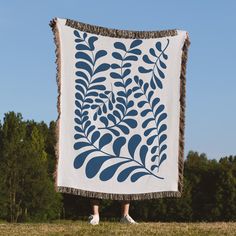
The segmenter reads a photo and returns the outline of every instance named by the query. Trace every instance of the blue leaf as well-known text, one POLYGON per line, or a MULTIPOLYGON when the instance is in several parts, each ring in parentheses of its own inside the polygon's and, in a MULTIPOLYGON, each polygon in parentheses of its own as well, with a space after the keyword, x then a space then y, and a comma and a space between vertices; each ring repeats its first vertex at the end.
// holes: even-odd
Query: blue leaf
POLYGON ((149 83, 145 83, 143 87, 144 91, 145 94, 149 86, 149 83))
POLYGON ((164 69, 166 69, 166 64, 164 63, 160 60, 159 59, 160 66, 164 69))
POLYGON ((123 60, 123 59, 120 53, 116 52, 113 52, 112 55, 115 59, 122 60, 123 60))
POLYGON ((87 131, 87 135, 86 133, 87 137, 95 128, 95 126, 93 125, 89 127, 87 131))
POLYGON ((75 56, 77 59, 82 59, 86 60, 92 64, 93 64, 93 62, 91 58, 88 54, 81 51, 80 51, 76 53, 75 56))
POLYGON ((150 60, 148 56, 146 55, 143 56, 143 61, 147 63, 148 64, 154 64, 154 62, 150 60))
POLYGON ((139 168, 144 168, 140 166, 132 166, 130 167, 129 167, 121 171, 117 178, 117 181, 120 182, 124 182, 129 176, 133 171, 139 168))
POLYGON ((123 123, 124 121, 128 126, 132 128, 136 128, 137 126, 137 121, 133 119, 129 119, 125 118, 127 119, 123 119, 123 123))
MULTIPOLYGON (((87 91, 88 86, 86 82, 84 82, 86 81, 81 79, 77 79, 74 81, 80 85, 83 85, 87 91)), ((85 94, 84 91, 83 94, 85 94)))
POLYGON ((85 78, 84 79, 88 82, 89 82, 89 78, 88 77, 85 73, 81 71, 77 71, 75 74, 79 77, 85 78))
POLYGON ((135 93, 134 96, 136 98, 138 98, 142 96, 144 94, 142 93, 135 93))
POLYGON ((152 71, 152 69, 145 69, 144 67, 140 66, 138 69, 140 73, 148 73, 152 71))
POLYGON ((77 150, 78 150, 84 147, 92 145, 90 143, 86 142, 76 142, 74 145, 74 149, 77 150))
POLYGON ((87 45, 81 44, 77 44, 76 46, 76 50, 87 50, 91 51, 91 50, 87 45))
POLYGON ((131 67, 131 63, 125 63, 122 67, 122 68, 126 68, 131 67))
POLYGON ((116 110, 114 110, 113 113, 114 115, 120 119, 121 119, 121 117, 120 113, 116 110))
POLYGON ((116 42, 115 41, 114 46, 116 49, 120 49, 126 52, 127 51, 126 47, 123 43, 119 42, 116 42))
POLYGON ((144 136, 148 136, 152 131, 156 129, 155 126, 154 128, 150 128, 146 130, 145 129, 144 136))
POLYGON ((107 116, 109 120, 113 122, 115 124, 116 124, 116 120, 114 116, 112 114, 108 114, 108 116, 107 116))
POLYGON ((153 98, 152 105, 152 109, 154 109, 154 108, 159 102, 160 100, 157 96, 154 100, 153 98))
POLYGON ((73 31, 75 32, 73 32, 76 37, 81 38, 80 33, 79 35, 79 31, 75 30, 73 31))
POLYGON ((130 78, 128 78, 125 83, 125 87, 126 87, 130 84, 132 83, 132 79, 130 78))
POLYGON ((148 94, 148 101, 150 101, 152 96, 153 96, 154 92, 152 91, 151 90, 148 94))
POLYGON ((130 60, 133 61, 137 61, 138 59, 138 57, 136 56, 128 56, 124 58, 124 61, 130 60))
POLYGON ((119 125, 116 126, 119 127, 122 131, 123 133, 128 134, 129 134, 129 129, 124 125, 119 124, 119 125))
POLYGON ((163 51, 163 55, 162 53, 164 59, 167 60, 168 59, 168 55, 166 55, 163 51))
POLYGON ((140 149, 140 159, 143 165, 145 166, 145 162, 147 153, 148 151, 148 147, 146 145, 142 145, 140 149))
POLYGON ((156 89, 156 84, 154 83, 154 79, 152 77, 150 84, 152 89, 156 89))
POLYGON ((75 94, 75 98, 78 100, 83 101, 83 97, 82 97, 81 93, 77 92, 75 94))
POLYGON ((165 150, 167 149, 167 145, 164 144, 164 146, 163 144, 160 150, 160 153, 158 154, 160 154, 165 150))
POLYGON ((88 89, 93 90, 93 89, 100 90, 104 90, 107 88, 103 85, 95 85, 91 87, 88 89))
POLYGON ((95 74, 99 72, 105 71, 109 69, 110 67, 110 65, 106 63, 102 63, 104 64, 99 65, 96 69, 94 73, 95 74))
POLYGON ((152 110, 150 109, 146 109, 141 112, 141 116, 144 117, 150 112, 152 112, 152 110))
POLYGON ((165 78, 165 74, 157 67, 159 75, 163 80, 165 78))
POLYGON ((112 64, 111 65, 112 70, 113 69, 117 69, 121 68, 120 65, 114 63, 112 64))
POLYGON ((105 145, 109 144, 112 140, 112 135, 108 133, 105 134, 100 138, 99 143, 99 149, 102 149, 105 145))
POLYGON ((108 126, 108 121, 106 117, 102 116, 101 118, 100 116, 100 121, 106 126, 108 126))
POLYGON ((111 72, 110 75, 112 78, 117 79, 121 79, 121 75, 115 72, 111 72))
POLYGON ((141 101, 138 103, 138 107, 141 108, 148 102, 146 101, 141 101))
POLYGON ((156 110, 154 116, 156 117, 164 110, 165 106, 161 104, 156 110))
POLYGON ((148 124, 149 123, 152 121, 155 121, 155 119, 151 117, 151 118, 146 119, 143 123, 142 125, 143 129, 144 127, 145 129, 148 124))
POLYGON ((96 156, 89 160, 86 166, 86 176, 89 178, 93 178, 99 171, 104 162, 110 159, 110 157, 108 156, 96 156))
POLYGON ((132 49, 134 50, 131 50, 128 52, 136 55, 141 55, 141 53, 142 53, 140 49, 132 49))
POLYGON ((159 125, 163 120, 167 118, 167 114, 166 113, 162 113, 159 117, 157 123, 156 124, 158 128, 159 125))
POLYGON ((157 42, 155 46, 156 46, 157 50, 159 50, 161 53, 162 50, 161 46, 161 42, 157 42))
POLYGON ((97 150, 95 149, 91 149, 89 150, 81 153, 75 158, 74 163, 74 167, 75 169, 79 169, 83 164, 88 155, 93 152, 97 150))
POLYGON ((74 139, 77 139, 84 138, 84 135, 78 133, 74 135, 74 139))
POLYGON ((147 144, 150 145, 151 145, 156 137, 159 137, 156 135, 154 135, 150 137, 147 139, 147 144))
POLYGON ((95 58, 95 62, 100 58, 105 56, 106 54, 107 56, 107 52, 104 50, 100 50, 96 53, 95 58))
POLYGON ((151 150, 151 152, 153 155, 156 151, 158 147, 159 146, 153 146, 151 150))
POLYGON ((76 68, 81 69, 83 69, 89 72, 90 76, 92 75, 92 69, 88 63, 81 61, 80 61, 76 63, 76 68))
POLYGON ((115 136, 119 136, 120 135, 119 131, 116 130, 112 128, 109 128, 109 129, 115 136))
POLYGON ((91 84, 94 83, 100 83, 106 80, 106 78, 104 77, 99 77, 97 78, 91 82, 91 84))
POLYGON ((167 139, 167 135, 166 134, 162 134, 159 140, 159 145, 161 145, 161 143, 165 141, 167 139))
MULTIPOLYGON (((135 110, 133 110, 129 111, 126 115, 127 116, 135 116, 139 113, 135 110)), ((130 102, 131 102, 131 101, 130 100, 130 102)), ((133 101, 132 100, 132 102, 133 102, 133 101)))
POLYGON ((166 124, 162 124, 158 131, 158 136, 160 134, 166 130, 167 130, 167 128, 166 124))
POLYGON ((126 69, 123 74, 122 77, 123 78, 130 74, 131 70, 130 69, 126 69))
POLYGON ((102 181, 106 181, 112 178, 119 167, 124 164, 130 161, 131 160, 127 160, 119 163, 117 163, 106 168, 100 173, 100 176, 99 176, 102 181))
POLYGON ((98 131, 96 131, 92 134, 91 141, 93 144, 97 139, 98 141, 98 139, 100 136, 100 132, 98 131))
POLYGON ((157 74, 153 74, 153 78, 154 78, 157 86, 161 89, 163 88, 163 86, 161 80, 155 75, 157 74))
POLYGON ((141 136, 138 134, 134 134, 136 135, 133 135, 130 139, 128 143, 128 149, 130 154, 134 159, 134 154, 137 147, 141 141, 141 136))
POLYGON ((113 144, 113 151, 117 157, 118 156, 120 155, 120 151, 122 147, 123 146, 124 146, 126 142, 126 138, 122 137, 120 137, 116 139, 113 144))
POLYGON ((149 48, 151 49, 149 51, 151 55, 157 58, 157 56, 153 48, 149 48))
POLYGON ((113 84, 117 87, 124 87, 124 84, 121 82, 116 82, 113 84))
POLYGON ((142 40, 138 39, 135 40, 131 43, 130 48, 133 48, 139 46, 142 42, 142 40))
POLYGON ((118 108, 122 113, 123 115, 125 111, 125 110, 124 106, 120 104, 116 104, 116 108, 118 108))
POLYGON ((92 36, 88 39, 88 43, 89 45, 91 50, 94 50, 94 43, 97 39, 98 41, 98 37, 94 36, 92 36))
POLYGON ((134 173, 131 177, 131 182, 135 182, 140 178, 146 175, 150 175, 150 173, 146 172, 136 172, 138 173, 134 173))
POLYGON ((159 164, 159 167, 161 165, 164 160, 166 160, 167 156, 166 154, 163 154, 161 157, 159 164))

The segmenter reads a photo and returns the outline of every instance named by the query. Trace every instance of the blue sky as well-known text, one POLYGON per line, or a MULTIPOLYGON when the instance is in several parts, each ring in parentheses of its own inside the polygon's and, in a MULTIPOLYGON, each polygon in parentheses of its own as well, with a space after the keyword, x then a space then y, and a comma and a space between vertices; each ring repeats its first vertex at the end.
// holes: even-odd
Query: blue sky
POLYGON ((223 1, 198 1, 190 0, 170 1, 148 0, 144 1, 126 0, 113 1, 109 0, 89 1, 76 0, 58 1, 52 0, 48 1, 44 0, 38 1, 26 0, 22 1, 12 0, 6 1, 0 0, 0 119, 2 120, 5 113, 9 111, 21 112, 24 118, 48 123, 52 120, 56 120, 57 116, 56 103, 57 99, 56 70, 53 37, 49 24, 50 19, 54 17, 68 18, 91 24, 114 28, 136 30, 184 29, 189 32, 191 43, 187 71, 187 91, 185 151, 194 150, 200 152, 205 152, 210 159, 232 154, 236 155, 236 67, 236 24, 236 1, 231 0, 223 1))

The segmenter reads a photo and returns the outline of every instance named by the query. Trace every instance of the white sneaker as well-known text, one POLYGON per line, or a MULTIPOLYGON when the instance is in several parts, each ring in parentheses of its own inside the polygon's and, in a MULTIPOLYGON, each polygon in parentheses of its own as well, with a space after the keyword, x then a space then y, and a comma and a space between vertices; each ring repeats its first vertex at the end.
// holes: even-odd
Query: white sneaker
POLYGON ((137 222, 133 220, 131 216, 127 215, 123 217, 120 219, 121 224, 122 223, 133 224, 139 224, 137 222))
POLYGON ((89 223, 92 225, 98 225, 99 223, 99 215, 90 215, 88 219, 89 219, 89 223))

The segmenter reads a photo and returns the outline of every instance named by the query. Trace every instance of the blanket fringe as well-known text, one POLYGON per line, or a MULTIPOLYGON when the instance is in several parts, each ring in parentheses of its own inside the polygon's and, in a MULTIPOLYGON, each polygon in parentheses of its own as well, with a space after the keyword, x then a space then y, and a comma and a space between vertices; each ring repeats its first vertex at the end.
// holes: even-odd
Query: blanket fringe
POLYGON ((121 38, 159 38, 164 37, 173 36, 177 35, 177 31, 176 29, 157 31, 137 31, 121 30, 109 28, 87 24, 80 22, 68 19, 66 21, 66 25, 71 27, 82 31, 99 35, 112 37, 121 38))
MULTIPOLYGON (((57 25, 57 19, 55 18, 50 21, 50 26, 52 29, 54 36, 54 40, 56 47, 55 51, 56 55, 57 74, 56 77, 58 87, 58 91, 57 106, 58 116, 56 122, 56 142, 55 146, 56 162, 56 166, 54 174, 54 184, 56 192, 66 193, 75 195, 79 195, 85 197, 102 199, 121 200, 140 200, 160 198, 169 197, 181 197, 183 189, 183 182, 184 160, 184 140, 185 118, 185 110, 186 104, 185 100, 186 94, 186 69, 188 53, 188 49, 190 45, 190 42, 188 34, 185 40, 182 50, 181 68, 180 79, 180 117, 179 121, 180 125, 179 132, 179 143, 178 166, 179 173, 178 186, 178 191, 169 191, 157 192, 134 194, 119 194, 109 193, 95 192, 78 189, 62 186, 57 186, 57 175, 59 156, 59 136, 60 118, 61 112, 60 107, 61 85, 61 59, 60 42, 59 33, 57 25)), ((173 36, 177 35, 177 30, 149 31, 134 31, 111 29, 98 26, 91 25, 67 19, 66 21, 66 25, 86 32, 91 33, 97 34, 105 36, 123 38, 157 38, 164 37, 173 36)))
POLYGON ((180 77, 180 110, 179 129, 179 148, 178 165, 179 175, 178 186, 178 190, 181 197, 183 190, 183 182, 184 162, 184 143, 185 119, 186 98, 186 70, 188 54, 188 50, 190 45, 190 41, 188 33, 184 43, 182 50, 181 70, 180 77))
POLYGON ((57 102, 57 108, 58 116, 56 122, 56 130, 55 128, 56 135, 55 133, 56 138, 56 142, 54 147, 56 158, 56 163, 55 170, 53 174, 54 182, 54 187, 57 192, 57 175, 59 156, 59 136, 60 118, 61 112, 60 107, 61 87, 61 51, 60 42, 59 33, 57 25, 56 18, 55 18, 51 20, 49 24, 53 32, 54 36, 54 42, 56 46, 55 52, 56 56, 56 62, 55 60, 56 66, 56 77, 58 93, 57 102))

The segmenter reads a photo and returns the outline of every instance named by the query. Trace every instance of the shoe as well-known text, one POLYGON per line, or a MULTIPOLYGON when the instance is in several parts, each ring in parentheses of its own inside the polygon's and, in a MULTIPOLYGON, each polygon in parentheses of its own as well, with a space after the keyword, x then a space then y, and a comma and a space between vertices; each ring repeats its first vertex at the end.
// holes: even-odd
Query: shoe
POLYGON ((88 218, 90 224, 93 225, 98 225, 99 223, 99 215, 90 215, 88 218))
POLYGON ((122 223, 133 224, 139 224, 137 222, 133 220, 131 216, 127 215, 123 217, 120 219, 121 224, 122 223))

